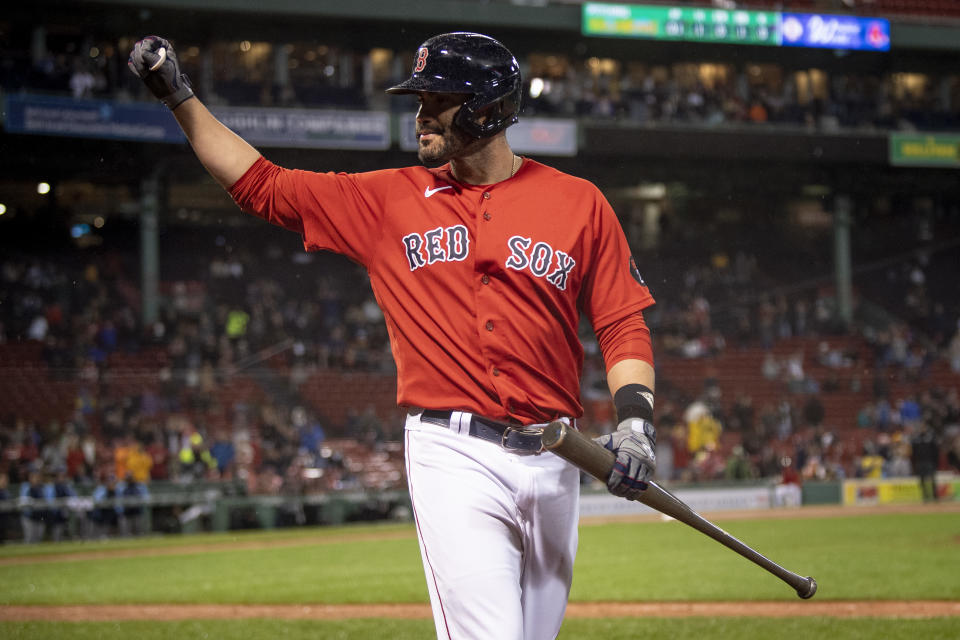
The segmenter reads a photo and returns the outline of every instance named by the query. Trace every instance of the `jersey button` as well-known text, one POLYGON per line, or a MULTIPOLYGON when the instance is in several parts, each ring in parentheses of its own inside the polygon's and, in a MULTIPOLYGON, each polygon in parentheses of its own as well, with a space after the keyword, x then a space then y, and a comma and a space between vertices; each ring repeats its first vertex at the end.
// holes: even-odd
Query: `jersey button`
POLYGON ((498 368, 494 367, 492 371, 492 374, 495 376, 499 376, 500 374, 500 372, 498 368))
POLYGON ((489 276, 487 274, 483 274, 481 278, 481 281, 483 285, 489 284, 490 280, 489 276))
POLYGON ((484 192, 483 194, 483 198, 488 200, 491 198, 491 194, 488 192, 484 192))
POLYGON ((484 212, 483 214, 483 218, 485 221, 489 221, 491 218, 492 217, 490 213, 488 212, 484 212))
POLYGON ((493 331, 494 327, 494 325, 492 321, 488 320, 485 324, 485 329, 488 331, 493 331))

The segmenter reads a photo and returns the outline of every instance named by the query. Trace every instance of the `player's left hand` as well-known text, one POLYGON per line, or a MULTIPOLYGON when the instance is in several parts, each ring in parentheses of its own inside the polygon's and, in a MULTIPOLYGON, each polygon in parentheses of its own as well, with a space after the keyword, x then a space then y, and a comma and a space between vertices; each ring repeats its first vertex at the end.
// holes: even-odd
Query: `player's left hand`
POLYGON ((649 421, 638 418, 629 418, 622 421, 614 432, 593 439, 616 455, 616 461, 607 483, 610 493, 636 501, 646 488, 646 481, 653 476, 656 466, 655 454, 656 434, 654 427, 649 421))

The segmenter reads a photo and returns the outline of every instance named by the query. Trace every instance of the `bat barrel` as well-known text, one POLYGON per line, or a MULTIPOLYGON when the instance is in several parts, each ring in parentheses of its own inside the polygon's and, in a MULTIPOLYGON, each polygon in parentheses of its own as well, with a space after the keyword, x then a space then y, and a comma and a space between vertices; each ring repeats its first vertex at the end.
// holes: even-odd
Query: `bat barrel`
POLYGON ((813 597, 817 590, 817 582, 811 577, 805 577, 796 588, 797 595, 801 598, 806 599, 813 597))

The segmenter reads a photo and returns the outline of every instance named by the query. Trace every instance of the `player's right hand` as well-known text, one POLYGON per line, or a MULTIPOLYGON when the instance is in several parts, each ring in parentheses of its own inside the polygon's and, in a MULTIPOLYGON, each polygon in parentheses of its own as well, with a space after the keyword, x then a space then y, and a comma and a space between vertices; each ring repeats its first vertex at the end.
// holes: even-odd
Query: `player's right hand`
POLYGON ((148 36, 135 43, 128 59, 128 66, 145 84, 154 96, 161 100, 171 111, 188 99, 195 96, 187 76, 180 71, 178 59, 170 42, 158 36, 148 36))

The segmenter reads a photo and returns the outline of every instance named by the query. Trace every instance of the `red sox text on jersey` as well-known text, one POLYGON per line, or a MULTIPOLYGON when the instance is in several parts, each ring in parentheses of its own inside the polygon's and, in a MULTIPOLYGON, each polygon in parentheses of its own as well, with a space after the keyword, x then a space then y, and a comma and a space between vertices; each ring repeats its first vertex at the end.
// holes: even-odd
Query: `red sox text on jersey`
MULTIPOLYGON (((546 242, 533 242, 529 237, 513 236, 508 239, 507 244, 510 254, 503 267, 520 271, 526 269, 535 276, 542 277, 562 291, 566 288, 568 277, 576 262, 572 257, 559 249, 555 250, 546 242)), ((402 238, 406 257, 411 271, 439 262, 462 261, 469 256, 469 237, 467 228, 461 224, 445 228, 441 227, 422 233, 411 233, 402 238)))

